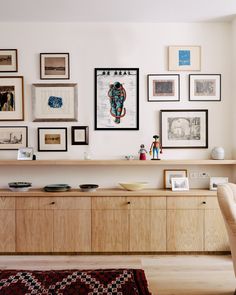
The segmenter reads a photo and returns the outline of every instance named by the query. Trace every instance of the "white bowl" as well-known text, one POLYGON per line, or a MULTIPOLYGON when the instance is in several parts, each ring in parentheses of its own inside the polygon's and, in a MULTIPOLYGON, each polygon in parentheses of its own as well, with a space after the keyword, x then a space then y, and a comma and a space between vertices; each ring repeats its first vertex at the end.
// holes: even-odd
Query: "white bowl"
POLYGON ((130 183, 119 183, 123 188, 129 191, 133 191, 142 190, 147 184, 147 182, 134 182, 130 183))
POLYGON ((10 190, 14 192, 24 192, 28 191, 31 187, 9 187, 10 190))

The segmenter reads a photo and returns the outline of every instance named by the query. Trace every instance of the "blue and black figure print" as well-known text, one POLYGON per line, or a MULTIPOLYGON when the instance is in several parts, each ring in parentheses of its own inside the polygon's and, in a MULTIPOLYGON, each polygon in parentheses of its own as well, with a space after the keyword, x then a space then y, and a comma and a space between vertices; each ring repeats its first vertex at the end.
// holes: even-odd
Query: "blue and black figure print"
POLYGON ((189 66, 191 65, 190 60, 190 50, 179 50, 179 66, 189 66))
POLYGON ((50 96, 48 100, 48 104, 50 108, 61 108, 63 104, 63 102, 62 97, 50 96))
POLYGON ((126 99, 126 92, 123 86, 120 82, 115 82, 115 83, 110 85, 110 88, 108 92, 108 96, 110 100, 110 106, 111 104, 110 112, 111 116, 115 118, 114 122, 117 124, 119 124, 122 117, 124 117, 126 114, 126 110, 124 107, 124 103, 126 99))

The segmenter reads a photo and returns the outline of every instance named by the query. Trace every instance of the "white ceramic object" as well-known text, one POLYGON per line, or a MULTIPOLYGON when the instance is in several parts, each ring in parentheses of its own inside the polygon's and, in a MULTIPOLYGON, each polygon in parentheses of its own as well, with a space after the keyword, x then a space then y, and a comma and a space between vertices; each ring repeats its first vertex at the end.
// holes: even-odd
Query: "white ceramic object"
POLYGON ((31 188, 29 187, 9 187, 10 190, 14 192, 25 192, 29 190, 31 188))
POLYGON ((147 184, 147 182, 135 182, 131 183, 119 183, 119 185, 123 187, 125 189, 129 191, 133 191, 142 190, 147 184))
POLYGON ((224 151, 224 148, 222 147, 214 147, 212 150, 211 155, 212 159, 217 160, 223 160, 224 158, 224 153, 225 155, 224 151))

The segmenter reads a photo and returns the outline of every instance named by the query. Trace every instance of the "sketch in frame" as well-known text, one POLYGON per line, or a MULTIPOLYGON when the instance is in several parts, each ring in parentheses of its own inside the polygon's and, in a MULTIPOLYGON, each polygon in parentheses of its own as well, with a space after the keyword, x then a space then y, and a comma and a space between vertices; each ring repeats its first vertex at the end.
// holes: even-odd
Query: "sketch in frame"
POLYGON ((165 189, 169 189, 172 188, 171 179, 174 178, 183 177, 181 178, 186 177, 187 177, 187 170, 185 169, 164 169, 164 187, 165 189))
POLYGON ((192 101, 221 101, 221 74, 190 74, 189 77, 189 100, 192 101))
POLYGON ((40 79, 43 80, 53 80, 66 79, 70 79, 70 64, 69 53, 40 53, 40 79))
POLYGON ((71 129, 71 144, 74 145, 88 145, 89 143, 89 127, 87 126, 72 126, 71 129))
POLYGON ((19 148, 18 153, 17 160, 33 160, 33 155, 34 151, 32 147, 21 147, 23 148, 19 148))
POLYGON ((17 72, 18 70, 18 58, 17 49, 0 49, 0 72, 17 72))
POLYGON ((211 190, 215 190, 216 192, 218 185, 220 185, 228 183, 228 177, 210 177, 210 185, 209 189, 211 190))
POLYGON ((201 109, 203 110, 160 110, 161 128, 161 138, 162 148, 208 148, 208 110, 201 109))
POLYGON ((139 69, 135 68, 97 68, 95 71, 95 130, 139 130, 139 69))
POLYGON ((189 190, 189 181, 187 177, 179 177, 175 178, 172 178, 171 181, 172 191, 185 191, 189 190))
POLYGON ((22 121, 24 118, 24 100, 23 81, 23 77, 21 76, 1 76, 0 79, 0 121, 22 121))
POLYGON ((63 152, 67 151, 67 128, 61 127, 54 128, 48 127, 39 127, 38 130, 38 151, 43 152, 63 152))
POLYGON ((201 47, 199 46, 169 46, 168 50, 169 56, 169 70, 172 71, 200 71, 201 69, 201 47))
POLYGON ((148 100, 150 102, 175 101, 179 101, 180 99, 180 83, 179 74, 170 75, 166 74, 149 74, 147 77, 148 100))
POLYGON ((0 150, 17 150, 22 147, 27 147, 28 145, 28 128, 25 126, 1 126, 0 129, 0 150))
POLYGON ((42 121, 48 122, 52 121, 56 122, 63 121, 77 121, 78 109, 78 103, 77 84, 73 83, 67 83, 63 84, 32 84, 33 114, 33 121, 38 122, 42 121))

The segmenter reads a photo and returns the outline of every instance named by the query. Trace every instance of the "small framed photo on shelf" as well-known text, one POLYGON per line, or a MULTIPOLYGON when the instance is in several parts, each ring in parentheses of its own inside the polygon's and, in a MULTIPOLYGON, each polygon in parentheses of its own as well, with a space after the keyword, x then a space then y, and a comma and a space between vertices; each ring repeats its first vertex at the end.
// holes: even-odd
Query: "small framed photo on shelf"
POLYGON ((42 122, 77 121, 78 107, 77 84, 73 83, 68 83, 64 84, 32 84, 33 116, 33 121, 38 122, 42 122))
POLYGON ((40 79, 43 80, 47 80, 70 79, 70 68, 69 53, 40 53, 40 79))
POLYGON ((18 70, 18 62, 17 49, 0 49, 0 72, 17 72, 18 70))
POLYGON ((0 79, 0 121, 22 121, 24 118, 24 100, 23 81, 23 77, 21 76, 1 76, 0 79))
POLYGON ((39 128, 38 129, 38 151, 45 152, 54 152, 58 151, 59 152, 63 152, 67 151, 67 128, 62 127, 54 128, 47 128, 41 127, 39 128))
POLYGON ((189 100, 192 101, 221 101, 221 74, 190 74, 189 77, 189 100))
POLYGON ((172 191, 185 191, 189 190, 189 182, 187 177, 180 177, 174 178, 174 177, 171 179, 172 191))
POLYGON ((164 172, 164 188, 167 189, 173 188, 172 187, 171 179, 174 178, 182 178, 187 177, 187 170, 185 169, 165 169, 164 172))
POLYGON ((28 127, 26 126, 1 126, 0 129, 0 150, 17 150, 22 147, 27 147, 28 143, 28 127))
POLYGON ((210 190, 217 190, 218 185, 220 185, 228 183, 228 177, 210 177, 210 190))
POLYGON ((169 46, 169 70, 172 71, 200 71, 201 69, 201 47, 199 46, 169 46))
POLYGON ((19 149, 18 152, 17 160, 33 160, 33 148, 31 147, 23 147, 19 149))
POLYGON ((179 101, 180 99, 180 75, 178 74, 162 74, 164 75, 158 74, 149 74, 147 77, 148 83, 147 87, 148 91, 148 101, 151 102, 160 102, 175 101, 179 101))
POLYGON ((161 138, 162 148, 208 148, 208 110, 200 109, 193 109, 189 110, 161 110, 160 113, 161 138))
POLYGON ((72 145, 88 145, 89 143, 89 127, 87 126, 72 126, 71 129, 71 133, 72 145))
POLYGON ((139 68, 96 68, 95 71, 95 130, 139 130, 139 68))

